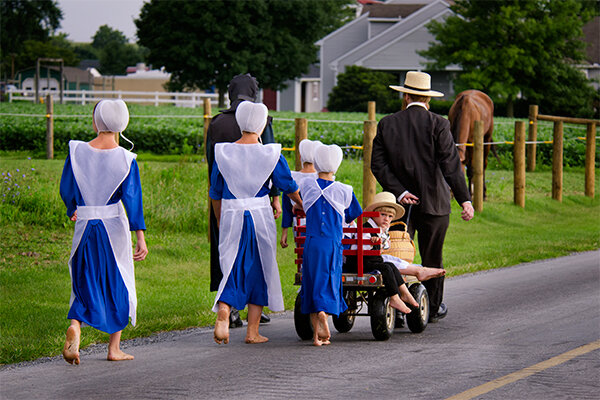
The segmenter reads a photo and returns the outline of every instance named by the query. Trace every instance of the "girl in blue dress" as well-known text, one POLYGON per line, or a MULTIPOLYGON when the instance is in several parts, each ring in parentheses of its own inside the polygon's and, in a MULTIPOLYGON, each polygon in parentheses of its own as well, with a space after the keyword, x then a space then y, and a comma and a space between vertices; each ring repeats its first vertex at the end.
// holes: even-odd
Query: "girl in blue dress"
POLYGON ((342 275, 343 251, 341 242, 343 233, 342 227, 344 222, 349 223, 361 215, 362 211, 351 186, 334 181, 334 175, 342 161, 343 155, 342 151, 337 145, 321 145, 315 152, 315 166, 319 177, 315 180, 305 180, 301 182, 300 190, 302 194, 306 216, 306 239, 304 244, 301 293, 301 313, 309 314, 314 333, 313 344, 317 346, 330 344, 330 333, 328 325, 328 314, 338 315, 347 309, 342 293, 342 275))
POLYGON ((98 136, 90 142, 69 141, 69 154, 65 162, 60 184, 60 194, 67 208, 67 215, 76 222, 69 264, 72 283, 69 317, 71 324, 66 334, 63 356, 68 363, 80 364, 79 349, 81 324, 85 324, 110 334, 107 359, 113 361, 129 360, 135 358, 120 349, 121 332, 130 321, 135 325, 137 301, 135 287, 133 261, 144 260, 148 252, 144 236, 145 225, 143 214, 141 185, 136 155, 117 145, 114 137, 126 128, 129 118, 127 107, 122 100, 101 100, 94 109, 92 126, 98 136), (131 231, 135 231, 137 239, 135 253, 132 251, 131 231))
POLYGON ((213 308, 217 315, 214 331, 214 340, 220 344, 229 342, 229 315, 232 307, 242 311, 248 304, 248 322, 245 343, 262 343, 269 340, 258 333, 262 307, 267 306, 273 311, 282 311, 284 307, 278 268, 276 260, 276 225, 269 199, 271 182, 300 206, 302 202, 298 193, 298 187, 292 178, 287 162, 281 154, 281 144, 260 145, 259 138, 267 122, 268 110, 263 104, 244 101, 238 106, 235 116, 243 136, 235 143, 218 143, 215 147, 215 157, 211 177, 211 185, 209 193, 219 226, 219 259, 223 277, 220 283, 213 308))
MULTIPOLYGON (((317 179, 318 175, 314 167, 314 155, 316 148, 323 144, 319 141, 313 141, 305 139, 299 143, 298 148, 303 167, 298 171, 292 171, 291 173, 293 178, 298 185, 303 179, 317 179)), ((280 244, 282 248, 287 248, 288 228, 294 226, 296 217, 294 217, 292 200, 286 196, 282 197, 282 236, 281 234, 280 244)), ((301 218, 300 225, 305 225, 305 220, 301 218)))

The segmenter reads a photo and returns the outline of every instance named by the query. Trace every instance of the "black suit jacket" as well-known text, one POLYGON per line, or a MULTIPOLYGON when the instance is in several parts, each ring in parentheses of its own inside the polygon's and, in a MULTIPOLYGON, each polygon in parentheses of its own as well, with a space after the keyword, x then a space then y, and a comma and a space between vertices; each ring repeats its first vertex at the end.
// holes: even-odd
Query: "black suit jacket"
POLYGON ((421 213, 433 215, 448 215, 450 211, 450 188, 459 204, 470 200, 470 196, 461 167, 459 155, 452 137, 448 120, 417 105, 385 117, 379 122, 376 136, 373 143, 371 168, 374 175, 384 190, 392 193, 397 197, 406 191, 410 192, 420 199, 419 209, 421 213))

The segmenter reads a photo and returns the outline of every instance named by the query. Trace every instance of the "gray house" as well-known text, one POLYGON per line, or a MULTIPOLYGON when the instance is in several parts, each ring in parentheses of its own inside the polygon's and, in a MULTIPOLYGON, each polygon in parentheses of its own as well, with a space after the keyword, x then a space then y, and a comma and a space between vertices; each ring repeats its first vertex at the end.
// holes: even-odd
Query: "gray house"
MULTIPOLYGON (((425 50, 435 38, 427 31, 426 24, 432 20, 442 20, 452 13, 447 2, 440 0, 398 0, 385 3, 364 2, 357 18, 318 41, 320 62, 308 74, 287 83, 287 88, 275 94, 265 92, 264 101, 272 109, 305 112, 321 111, 326 106, 329 94, 337 82, 337 76, 345 71, 346 66, 357 65, 372 69, 400 73, 400 82, 404 80, 403 73, 410 70, 423 70, 427 60, 417 54, 417 50, 425 50)), ((453 97, 451 81, 452 67, 444 71, 431 73, 433 89, 444 93, 449 97, 453 97)))
MULTIPOLYGON (((282 91, 276 92, 265 90, 263 100, 270 109, 300 112, 312 112, 321 111, 326 107, 329 95, 336 84, 338 74, 343 73, 348 65, 357 65, 372 69, 395 73, 399 75, 399 83, 403 82, 407 70, 425 70, 426 59, 418 55, 417 51, 427 49, 434 39, 425 26, 432 20, 442 21, 453 12, 449 8, 451 0, 390 0, 384 3, 367 0, 358 0, 359 9, 357 18, 318 41, 320 63, 312 66, 309 72, 301 77, 287 82, 288 87, 282 91)), ((579 66, 598 90, 600 75, 600 17, 596 17, 583 27, 584 35, 583 39, 587 44, 587 63, 579 66)), ((460 70, 457 66, 449 66, 443 71, 426 71, 432 75, 432 88, 445 94, 445 99, 452 99, 455 95, 452 83, 453 73, 460 70)))

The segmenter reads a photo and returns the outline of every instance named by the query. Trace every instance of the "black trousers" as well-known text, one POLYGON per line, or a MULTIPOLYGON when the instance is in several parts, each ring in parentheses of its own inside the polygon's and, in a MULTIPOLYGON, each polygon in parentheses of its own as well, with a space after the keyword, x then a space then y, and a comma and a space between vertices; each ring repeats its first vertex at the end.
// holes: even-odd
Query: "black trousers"
MULTIPOLYGON (((413 206, 410 215, 410 219, 408 225, 408 232, 413 240, 416 232, 418 233, 417 238, 421 262, 423 266, 434 268, 443 268, 442 258, 443 246, 446 234, 449 224, 449 215, 440 216, 420 213, 417 207, 413 206)), ((429 297, 431 314, 435 314, 443 300, 444 281, 444 277, 438 277, 422 282, 427 290, 429 297)), ((405 223, 408 216, 408 210, 402 219, 405 223)), ((392 227, 392 230, 397 229, 401 229, 404 227, 392 227)))
MULTIPOLYGON (((386 262, 383 262, 382 258, 378 256, 364 256, 363 261, 363 273, 370 273, 376 270, 380 271, 384 285, 385 292, 386 296, 390 297, 397 294, 399 295, 399 286, 405 283, 405 282, 401 274, 394 264, 386 262)), ((353 273, 357 272, 356 256, 349 256, 343 268, 343 272, 353 273)))

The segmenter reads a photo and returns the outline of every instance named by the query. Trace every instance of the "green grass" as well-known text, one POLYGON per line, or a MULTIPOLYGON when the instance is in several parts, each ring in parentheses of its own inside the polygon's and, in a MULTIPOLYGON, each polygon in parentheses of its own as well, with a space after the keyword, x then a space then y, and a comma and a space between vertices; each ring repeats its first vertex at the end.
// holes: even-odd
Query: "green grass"
MULTIPOLYGON (((13 199, 0 205, 0 363, 11 363, 59 354, 63 345, 70 292, 70 283, 67 261, 70 250, 73 225, 67 218, 58 190, 63 160, 27 159, 28 153, 0 153, 0 174, 10 172, 23 190, 13 199)), ((209 247, 206 230, 207 188, 206 167, 197 156, 158 156, 142 153, 139 158, 144 196, 145 217, 148 228, 146 235, 150 252, 146 260, 136 264, 136 280, 138 299, 138 326, 125 328, 123 339, 150 335, 156 332, 211 325, 215 317, 210 310, 215 295, 209 291, 209 247)), ((445 266, 451 276, 476 271, 507 266, 538 259, 566 255, 573 252, 600 248, 600 196, 591 199, 583 196, 584 179, 582 169, 565 169, 563 203, 551 199, 551 171, 528 173, 525 210, 512 204, 512 171, 488 170, 486 177, 489 197, 482 212, 469 222, 461 221, 458 206, 454 204, 444 252, 445 266)), ((295 270, 293 248, 277 252, 286 309, 292 309, 297 288, 292 285, 295 270)), ((358 199, 362 198, 362 162, 350 159, 345 161, 337 174, 338 180, 353 185, 358 199)), ((83 329, 82 346, 108 341, 108 336, 89 327, 83 329)), ((5 183, 0 188, 0 194, 17 194, 5 183)), ((597 170, 596 189, 600 187, 597 170)))

